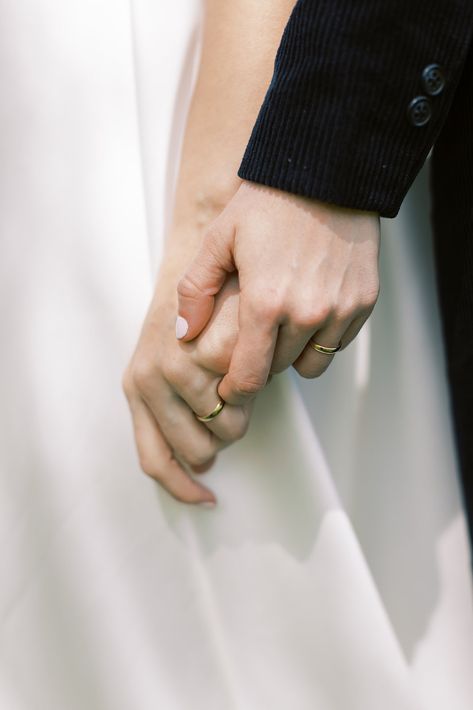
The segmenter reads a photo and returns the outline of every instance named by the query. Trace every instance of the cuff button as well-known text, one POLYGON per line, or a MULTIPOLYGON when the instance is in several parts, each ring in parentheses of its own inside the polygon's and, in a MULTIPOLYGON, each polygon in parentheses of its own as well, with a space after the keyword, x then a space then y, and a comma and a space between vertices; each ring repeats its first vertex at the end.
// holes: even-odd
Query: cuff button
POLYGON ((444 71, 440 65, 436 64, 430 64, 423 69, 422 76, 422 81, 423 87, 426 93, 431 96, 437 96, 444 90, 446 82, 444 71))
POLYGON ((430 120, 432 115, 431 102, 426 96, 418 96, 411 101, 408 107, 408 117, 413 126, 420 127, 426 125, 430 120))

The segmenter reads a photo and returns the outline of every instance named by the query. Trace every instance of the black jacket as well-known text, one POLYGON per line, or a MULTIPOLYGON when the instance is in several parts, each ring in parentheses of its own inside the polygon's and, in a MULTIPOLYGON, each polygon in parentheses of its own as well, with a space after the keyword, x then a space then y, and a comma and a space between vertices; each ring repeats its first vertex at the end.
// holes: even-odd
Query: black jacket
POLYGON ((276 57, 274 74, 237 175, 242 178, 343 206, 374 211, 385 217, 395 217, 407 191, 424 162, 448 115, 472 38, 473 26, 473 0, 298 0, 287 25, 276 57))
POLYGON ((239 177, 343 206, 374 211, 385 217, 395 217, 404 197, 433 145, 431 177, 433 232, 438 292, 454 428, 473 553, 473 111, 473 0, 298 0, 284 33, 276 58, 274 74, 238 172, 239 177))

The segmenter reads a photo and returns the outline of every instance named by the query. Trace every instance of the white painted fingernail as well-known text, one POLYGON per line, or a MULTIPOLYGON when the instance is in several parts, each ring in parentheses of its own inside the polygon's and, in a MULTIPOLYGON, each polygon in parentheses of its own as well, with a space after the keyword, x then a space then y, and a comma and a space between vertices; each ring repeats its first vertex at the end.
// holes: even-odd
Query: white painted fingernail
POLYGON ((181 339, 187 334, 188 330, 188 323, 186 319, 180 316, 178 316, 176 320, 176 337, 177 339, 181 339))
POLYGON ((203 507, 208 508, 210 509, 215 508, 216 504, 215 502, 211 501, 203 501, 199 502, 199 505, 203 507))

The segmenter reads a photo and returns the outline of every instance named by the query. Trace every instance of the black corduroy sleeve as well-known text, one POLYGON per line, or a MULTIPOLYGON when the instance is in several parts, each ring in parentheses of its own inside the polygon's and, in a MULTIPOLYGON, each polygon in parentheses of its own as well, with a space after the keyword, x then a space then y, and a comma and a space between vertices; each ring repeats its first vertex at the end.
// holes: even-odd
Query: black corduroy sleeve
POLYGON ((298 0, 286 27, 276 56, 274 73, 238 172, 241 178, 346 207, 377 212, 386 217, 395 217, 409 187, 423 164, 445 121, 467 54, 473 31, 473 0, 298 0), (439 95, 427 97, 433 114, 424 126, 413 125, 407 109, 414 98, 425 95, 422 79, 423 70, 430 64, 440 65, 446 80, 444 89, 439 95))

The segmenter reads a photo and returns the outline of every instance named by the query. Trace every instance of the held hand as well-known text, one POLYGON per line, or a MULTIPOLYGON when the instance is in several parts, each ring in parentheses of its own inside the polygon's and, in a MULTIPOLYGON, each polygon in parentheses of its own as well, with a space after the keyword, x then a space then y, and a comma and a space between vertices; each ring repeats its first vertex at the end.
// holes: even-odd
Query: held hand
POLYGON ((179 309, 175 335, 183 341, 190 341, 200 333, 213 312, 215 297, 230 272, 237 270, 240 284, 239 333, 228 372, 219 385, 219 393, 223 400, 234 405, 245 403, 264 387, 271 372, 279 372, 292 365, 303 377, 317 377, 328 367, 334 356, 316 352, 309 342, 311 338, 320 345, 345 348, 355 337, 373 309, 379 292, 378 262, 379 246, 379 219, 377 215, 338 207, 244 181, 233 198, 207 229, 198 254, 178 284, 179 309))
POLYGON ((238 284, 235 276, 228 278, 217 299, 213 314, 198 342, 186 344, 176 341, 174 328, 177 276, 161 275, 135 351, 123 378, 123 386, 132 414, 136 444, 142 470, 154 478, 178 500, 190 503, 211 503, 215 501, 213 493, 189 474, 187 467, 200 474, 211 466, 218 451, 244 435, 249 421, 251 406, 235 407, 226 404, 217 418, 205 424, 197 420, 195 414, 205 415, 213 410, 218 400, 217 386, 223 374, 227 372, 237 336, 238 300, 238 284))

